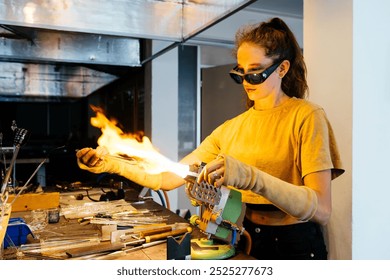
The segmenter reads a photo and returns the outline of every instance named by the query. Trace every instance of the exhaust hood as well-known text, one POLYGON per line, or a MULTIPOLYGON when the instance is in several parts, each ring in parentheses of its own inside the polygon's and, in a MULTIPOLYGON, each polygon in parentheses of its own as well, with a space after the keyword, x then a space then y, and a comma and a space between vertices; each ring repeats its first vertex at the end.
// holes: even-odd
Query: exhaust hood
POLYGON ((187 41, 206 29, 255 1, 222 0, 59 0, 0 0, 0 99, 5 97, 42 96, 82 97, 88 95, 102 86, 113 81, 118 77, 114 74, 95 70, 103 67, 139 67, 172 48, 187 41), (140 46, 142 40, 161 40, 171 42, 167 48, 147 58, 141 58, 140 46))

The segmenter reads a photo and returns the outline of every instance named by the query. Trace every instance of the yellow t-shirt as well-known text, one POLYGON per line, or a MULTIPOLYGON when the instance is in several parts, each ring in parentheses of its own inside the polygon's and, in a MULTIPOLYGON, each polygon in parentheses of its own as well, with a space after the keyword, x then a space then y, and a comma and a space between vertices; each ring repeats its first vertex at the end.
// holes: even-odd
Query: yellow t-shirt
MULTIPOLYGON (((269 110, 257 111, 252 107, 245 112, 225 122, 214 130, 199 146, 194 152, 203 162, 209 162, 221 153, 229 155, 247 164, 254 166, 267 173, 292 184, 299 186, 303 185, 303 179, 307 174, 318 171, 332 169, 332 180, 343 173, 342 165, 333 131, 323 109, 317 105, 302 99, 290 98, 286 103, 269 110)), ((243 191, 243 202, 262 204, 271 203, 263 197, 248 191, 243 191)))

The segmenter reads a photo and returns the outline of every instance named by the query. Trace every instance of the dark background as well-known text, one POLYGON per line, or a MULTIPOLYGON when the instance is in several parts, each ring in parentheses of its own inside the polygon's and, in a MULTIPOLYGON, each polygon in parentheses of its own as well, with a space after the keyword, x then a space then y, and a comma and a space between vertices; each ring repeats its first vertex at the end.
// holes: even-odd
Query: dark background
MULTIPOLYGON (((43 101, 30 100, 16 101, 0 101, 0 131, 3 135, 2 147, 13 147, 14 134, 11 129, 12 121, 16 121, 17 127, 26 129, 30 132, 27 141, 20 148, 17 159, 41 159, 48 158, 46 165, 46 185, 50 186, 60 183, 70 183, 78 181, 87 182, 96 180, 96 175, 78 168, 75 155, 75 150, 85 147, 96 147, 98 138, 101 134, 100 130, 90 125, 90 118, 95 116, 95 112, 91 109, 91 105, 101 108, 106 116, 118 120, 123 131, 127 132, 144 131, 144 68, 130 68, 118 79, 86 97, 74 99, 68 98, 49 98, 43 101)), ((39 164, 20 164, 15 165, 17 186, 25 183, 39 164)), ((5 154, 7 160, 11 159, 12 154, 5 154)))

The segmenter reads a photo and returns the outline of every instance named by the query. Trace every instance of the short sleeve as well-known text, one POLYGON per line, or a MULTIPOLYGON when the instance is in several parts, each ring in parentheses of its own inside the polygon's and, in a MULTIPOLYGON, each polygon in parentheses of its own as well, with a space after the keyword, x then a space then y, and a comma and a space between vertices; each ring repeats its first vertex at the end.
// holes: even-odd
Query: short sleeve
POLYGON ((311 112, 304 120, 301 126, 299 134, 299 152, 298 165, 301 169, 302 179, 308 174, 319 171, 331 169, 332 173, 332 180, 344 173, 334 133, 330 123, 329 122, 323 109, 318 109, 311 112))

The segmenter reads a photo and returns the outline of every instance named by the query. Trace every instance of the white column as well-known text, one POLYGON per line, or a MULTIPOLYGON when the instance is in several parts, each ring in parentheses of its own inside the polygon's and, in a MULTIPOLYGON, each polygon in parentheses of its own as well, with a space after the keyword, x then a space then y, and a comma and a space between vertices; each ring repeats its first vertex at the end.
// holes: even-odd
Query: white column
MULTIPOLYGON (((178 55, 177 48, 176 48, 156 58, 152 61, 152 95, 151 100, 152 106, 151 119, 151 133, 152 143, 159 151, 163 155, 176 162, 178 161, 178 55)), ((177 190, 167 192, 172 212, 177 209, 178 199, 178 194, 177 190)), ((160 42, 156 41, 153 44, 153 53, 156 53, 167 45, 160 42)), ((155 202, 160 202, 160 199, 155 195, 155 202)))
POLYGON ((352 158, 352 84, 353 77, 352 60, 353 43, 352 38, 352 0, 304 0, 304 24, 303 33, 304 39, 303 50, 308 70, 308 80, 310 92, 309 100, 323 106, 332 125, 336 136, 345 170, 343 175, 332 182, 332 190, 333 212, 329 223, 324 230, 327 238, 329 255, 329 259, 351 259, 352 233, 352 158))
POLYGON ((390 60, 390 38, 388 34, 390 2, 386 0, 304 0, 304 52, 309 66, 309 81, 311 88, 311 99, 323 105, 328 113, 329 118, 334 126, 346 172, 341 178, 334 181, 333 192, 334 211, 328 227, 331 253, 332 258, 343 259, 390 259, 390 228, 388 207, 390 194, 389 180, 390 136, 390 96, 388 64, 390 60))

